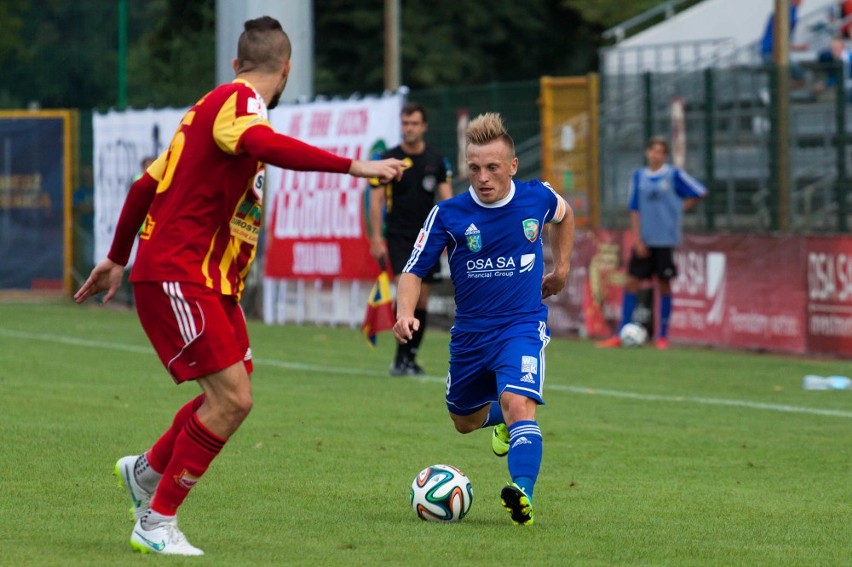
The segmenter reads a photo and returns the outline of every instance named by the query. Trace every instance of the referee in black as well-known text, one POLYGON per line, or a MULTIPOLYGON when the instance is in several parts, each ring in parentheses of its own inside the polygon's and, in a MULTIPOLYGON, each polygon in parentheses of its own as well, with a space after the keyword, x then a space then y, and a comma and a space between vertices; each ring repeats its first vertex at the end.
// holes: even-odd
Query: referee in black
MULTIPOLYGON (((412 251, 415 241, 428 214, 436 202, 452 197, 452 170, 449 162, 445 157, 426 145, 424 137, 428 128, 425 110, 421 104, 411 102, 404 104, 401 115, 402 143, 382 153, 382 159, 392 157, 405 161, 408 166, 401 179, 386 185, 371 184, 370 205, 371 255, 382 265, 389 260, 395 280, 402 271, 412 251)), ((416 356, 427 324, 427 309, 430 287, 441 268, 437 263, 424 279, 415 315, 420 320, 420 327, 408 344, 398 344, 395 358, 390 368, 391 376, 422 375, 425 371, 416 363, 416 356)))

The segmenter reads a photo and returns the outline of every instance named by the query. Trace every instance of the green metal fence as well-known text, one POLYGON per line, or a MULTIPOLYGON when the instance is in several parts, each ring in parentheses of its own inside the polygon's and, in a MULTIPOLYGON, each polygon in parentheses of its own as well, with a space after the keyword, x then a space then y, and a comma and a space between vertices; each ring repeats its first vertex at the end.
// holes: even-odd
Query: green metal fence
MULTIPOLYGON (((503 117, 509 131, 515 141, 519 159, 519 178, 539 177, 541 168, 540 143, 539 80, 521 82, 495 83, 479 86, 457 87, 444 87, 411 91, 408 95, 409 100, 421 103, 427 109, 429 125, 428 141, 450 158, 458 174, 459 138, 458 126, 460 114, 464 114, 472 118, 483 112, 499 112, 503 117)), ((457 177, 456 190, 467 182, 457 177)))
POLYGON ((848 228, 846 197, 849 185, 849 144, 846 128, 850 108, 842 87, 821 88, 834 77, 838 85, 840 68, 815 66, 790 70, 789 111, 782 114, 777 70, 767 66, 745 66, 674 73, 654 73, 603 76, 600 120, 602 221, 605 227, 625 226, 628 219, 626 208, 628 181, 632 170, 643 165, 645 141, 652 135, 672 135, 672 100, 681 99, 685 107, 686 169, 710 188, 708 199, 686 217, 691 230, 749 231, 844 232, 848 228), (789 137, 779 145, 782 120, 789 121, 789 137))

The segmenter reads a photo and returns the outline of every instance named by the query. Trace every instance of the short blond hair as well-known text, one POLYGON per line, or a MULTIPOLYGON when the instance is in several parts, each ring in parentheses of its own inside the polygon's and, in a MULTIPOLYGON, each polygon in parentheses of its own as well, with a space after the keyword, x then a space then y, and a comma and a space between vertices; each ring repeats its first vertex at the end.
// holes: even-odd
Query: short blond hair
POLYGON ((469 123, 466 133, 466 143, 469 145, 485 145, 497 140, 503 140, 511 150, 514 157, 514 142, 504 126, 503 120, 499 113, 485 113, 479 115, 469 123))

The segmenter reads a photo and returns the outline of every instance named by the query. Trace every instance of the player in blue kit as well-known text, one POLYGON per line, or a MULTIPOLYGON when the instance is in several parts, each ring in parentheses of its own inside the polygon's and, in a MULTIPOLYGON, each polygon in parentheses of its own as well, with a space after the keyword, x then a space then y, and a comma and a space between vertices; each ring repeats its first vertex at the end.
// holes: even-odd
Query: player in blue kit
POLYGON ((568 275, 574 236, 574 215, 569 205, 545 183, 538 181, 512 181, 518 165, 513 142, 498 114, 486 113, 471 121, 466 132, 466 156, 470 190, 432 207, 398 283, 395 335, 400 342, 410 341, 420 324, 414 314, 422 281, 446 247, 455 291, 456 313, 450 344, 450 363, 447 378, 446 403, 456 430, 463 434, 487 427, 492 428, 492 450, 499 456, 508 455, 508 468, 512 482, 501 490, 501 502, 517 525, 533 524, 533 492, 542 459, 542 435, 536 420, 537 405, 543 404, 542 392, 545 375, 544 349, 550 340, 547 324, 548 309, 541 301, 563 289, 568 275), (549 222, 554 224, 548 235, 554 263, 552 272, 544 273, 542 231, 549 222))
POLYGON ((706 187, 681 169, 667 164, 668 144, 664 138, 654 136, 648 142, 645 149, 647 167, 636 170, 631 179, 629 195, 629 205, 634 242, 628 269, 628 277, 623 295, 621 319, 616 335, 596 344, 599 348, 621 347, 620 329, 631 321, 641 281, 657 277, 660 296, 660 323, 656 346, 663 351, 668 348, 667 332, 673 305, 670 281, 677 275, 673 254, 674 247, 681 242, 683 212, 707 194, 706 187))

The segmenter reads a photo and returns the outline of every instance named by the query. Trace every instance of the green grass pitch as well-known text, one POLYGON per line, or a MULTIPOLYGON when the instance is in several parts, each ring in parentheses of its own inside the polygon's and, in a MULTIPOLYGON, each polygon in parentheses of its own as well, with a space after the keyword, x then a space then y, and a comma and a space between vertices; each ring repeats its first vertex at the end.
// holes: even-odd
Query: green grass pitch
POLYGON ((249 324, 255 361, 253 412, 187 500, 180 513, 180 525, 192 543, 206 551, 204 558, 151 558, 133 553, 128 544, 131 526, 127 500, 110 473, 117 457, 146 449, 165 428, 178 407, 198 391, 194 384, 175 387, 154 355, 133 313, 93 305, 4 303, 0 313, 0 566, 216 565, 227 566, 480 565, 664 565, 852 566, 852 391, 817 392, 800 389, 804 374, 850 374, 849 361, 776 356, 691 348, 598 350, 589 341, 554 339, 547 349, 546 405, 538 410, 545 451, 535 499, 536 525, 515 527, 499 504, 499 490, 508 479, 505 460, 493 457, 488 433, 455 434, 443 402, 448 334, 430 330, 420 358, 429 378, 390 378, 387 374, 394 339, 380 334, 378 350, 370 351, 357 329, 249 324), (416 518, 409 504, 409 485, 419 469, 439 462, 461 467, 473 482, 474 502, 469 515, 458 524, 426 523, 416 518))

